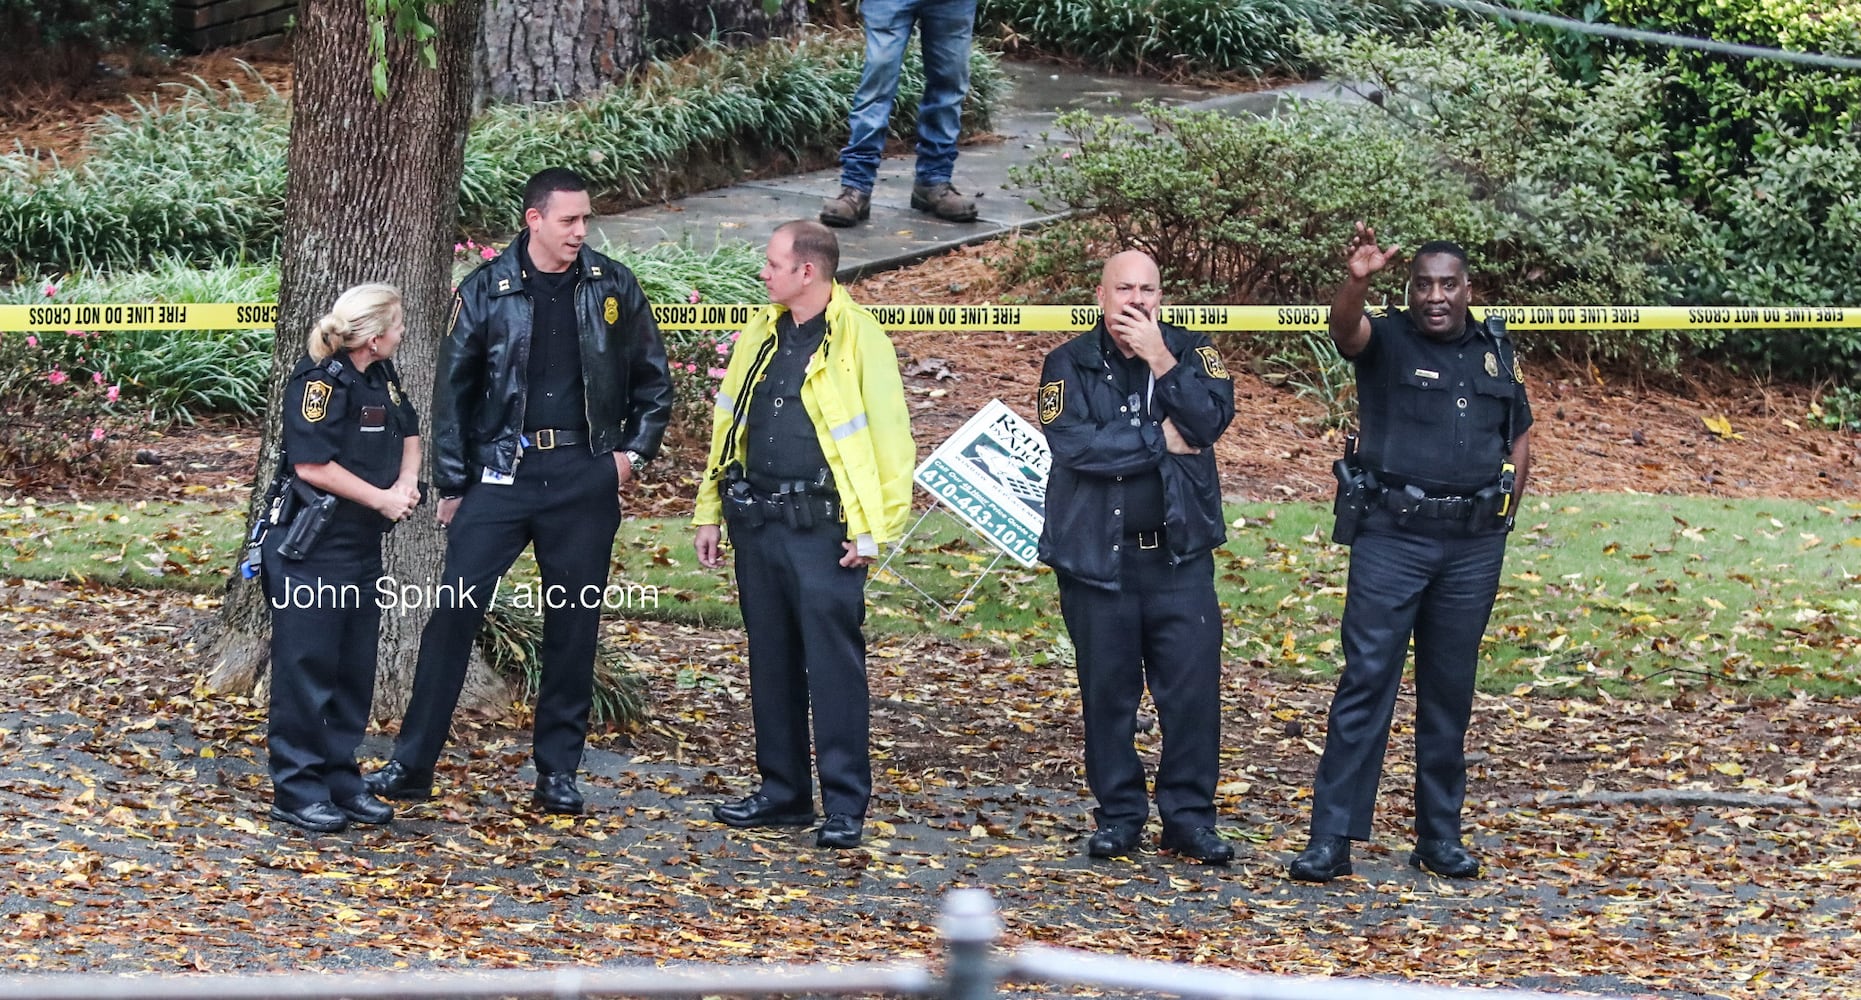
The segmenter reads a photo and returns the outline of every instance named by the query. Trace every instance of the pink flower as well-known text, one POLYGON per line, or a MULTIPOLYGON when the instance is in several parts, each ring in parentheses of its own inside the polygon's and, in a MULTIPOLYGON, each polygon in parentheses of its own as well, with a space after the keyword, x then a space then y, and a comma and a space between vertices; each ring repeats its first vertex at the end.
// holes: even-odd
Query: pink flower
POLYGON ((454 248, 454 254, 462 254, 466 249, 463 243, 455 243, 454 248))
POLYGON ((42 293, 44 297, 51 298, 55 296, 59 290, 57 285, 49 281, 42 287, 42 293))
POLYGON ((495 248, 488 246, 480 248, 480 255, 484 260, 489 261, 494 259, 498 256, 498 252, 495 248))
POLYGON ((106 435, 104 430, 101 426, 93 428, 90 438, 91 442, 101 442, 105 440, 106 435))
POLYGON ((67 336, 79 338, 81 339, 87 336, 86 332, 78 329, 67 329, 65 332, 67 336))
POLYGON ((106 401, 113 403, 118 400, 120 393, 120 385, 111 385, 106 392, 106 401))
POLYGON ((62 385, 66 383, 69 377, 67 373, 59 369, 55 368, 47 374, 48 381, 53 385, 62 385))
POLYGON ((27 343, 29 347, 37 347, 39 342, 36 336, 29 334, 26 339, 27 343))
POLYGON ((685 366, 685 370, 689 373, 696 373, 697 369, 697 365, 694 363, 687 363, 685 366))
POLYGON ((100 385, 104 382, 104 377, 101 372, 93 372, 92 380, 93 384, 100 385))
POLYGON ((702 298, 700 291, 694 288, 689 294, 688 299, 688 303, 695 304, 701 302, 702 298))
POLYGON ((728 344, 724 343, 720 343, 716 345, 716 350, 718 354, 723 355, 728 354, 730 349, 728 344))
POLYGON ((715 379, 721 379, 725 377, 727 373, 727 369, 715 367, 711 367, 708 371, 709 376, 715 379))

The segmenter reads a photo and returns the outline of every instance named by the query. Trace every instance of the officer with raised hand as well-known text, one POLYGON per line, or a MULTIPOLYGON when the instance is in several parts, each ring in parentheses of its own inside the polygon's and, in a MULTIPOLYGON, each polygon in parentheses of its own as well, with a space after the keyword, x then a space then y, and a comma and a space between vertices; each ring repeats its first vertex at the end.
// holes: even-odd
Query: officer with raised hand
POLYGON ((1226 540, 1213 446, 1234 417, 1233 383, 1209 337, 1158 321, 1161 295, 1159 268, 1147 254, 1129 250, 1107 259, 1096 294, 1104 319, 1092 329, 1054 350, 1044 362, 1037 411, 1053 456, 1038 556, 1056 570, 1062 610, 1076 653, 1085 727, 1086 780, 1098 804, 1086 852, 1095 859, 1126 855, 1138 846, 1149 812, 1144 770, 1135 748, 1136 713, 1146 685, 1156 705, 1164 740, 1154 785, 1164 850, 1201 863, 1227 864, 1234 850, 1218 833, 1213 802, 1219 752, 1221 617, 1213 582, 1213 550, 1226 540))
POLYGON ((1314 781, 1309 845, 1289 864, 1291 878, 1320 883, 1352 872, 1349 841, 1367 840, 1404 662, 1413 640, 1416 695, 1415 845, 1409 863, 1446 877, 1476 877, 1481 864, 1462 844, 1461 816, 1466 784, 1464 746, 1474 692, 1479 646, 1496 597, 1508 534, 1528 478, 1532 416, 1516 351, 1498 320, 1474 321, 1466 252, 1451 241, 1426 242, 1410 261, 1407 308, 1373 319, 1364 310, 1371 277, 1393 261, 1399 247, 1378 248, 1374 231, 1359 222, 1348 248, 1348 276, 1336 293, 1330 315, 1330 337, 1355 368, 1361 448, 1340 470, 1339 539, 1353 545, 1341 634, 1345 664, 1331 705, 1325 745, 1314 781))

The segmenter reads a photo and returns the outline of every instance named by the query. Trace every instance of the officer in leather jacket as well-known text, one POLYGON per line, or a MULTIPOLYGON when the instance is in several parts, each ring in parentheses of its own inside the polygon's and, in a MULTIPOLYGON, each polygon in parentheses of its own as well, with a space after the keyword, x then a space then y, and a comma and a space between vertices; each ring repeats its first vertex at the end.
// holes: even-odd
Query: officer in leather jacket
POLYGON ((1137 847, 1149 813, 1144 771, 1134 746, 1136 709, 1144 689, 1149 686, 1165 737, 1155 782, 1163 849, 1205 863, 1226 864, 1234 852, 1215 830, 1213 795, 1218 770, 1221 615, 1213 584, 1213 549, 1226 541, 1213 446, 1233 418, 1233 383, 1208 337, 1156 320, 1161 298, 1158 267, 1146 254, 1129 250, 1106 261, 1097 295, 1104 317, 1093 329, 1052 351, 1043 368, 1037 411, 1053 455, 1039 556, 1057 571, 1063 615, 1076 651, 1085 727, 1087 781, 1098 805, 1087 851, 1094 858, 1117 857, 1137 847))
POLYGON ((546 610, 533 746, 537 775, 533 804, 547 813, 580 813, 584 803, 576 784, 592 704, 593 662, 623 488, 657 452, 671 412, 672 390, 663 340, 635 276, 619 263, 584 245, 591 205, 586 183, 572 171, 554 167, 531 177, 524 192, 526 230, 503 254, 466 278, 459 287, 451 326, 440 348, 432 418, 439 521, 451 531, 434 612, 423 633, 413 690, 391 761, 366 779, 375 794, 402 799, 426 799, 462 685, 471 647, 501 577, 526 546, 533 544, 541 576, 538 601, 546 610))

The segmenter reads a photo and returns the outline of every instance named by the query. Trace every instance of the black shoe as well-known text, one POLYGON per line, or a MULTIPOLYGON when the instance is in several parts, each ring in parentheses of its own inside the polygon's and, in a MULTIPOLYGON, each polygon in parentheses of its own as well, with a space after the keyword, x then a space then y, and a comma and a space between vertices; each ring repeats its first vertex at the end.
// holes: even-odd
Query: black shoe
POLYGON ((1165 826, 1159 843, 1162 850, 1174 853, 1181 857, 1210 865, 1225 865, 1231 862, 1234 856, 1234 851, 1231 845, 1221 837, 1213 826, 1205 826, 1186 829, 1175 829, 1165 826))
POLYGON ((1094 858, 1111 858, 1127 855, 1136 849, 1141 831, 1141 824, 1128 824, 1113 823, 1100 826, 1087 841, 1087 854, 1094 858))
POLYGON ((759 791, 743 798, 714 806, 713 815, 716 820, 732 827, 747 828, 774 826, 810 826, 816 819, 811 806, 795 805, 778 805, 759 791))
POLYGON ((821 827, 817 835, 816 843, 818 847, 844 850, 857 847, 861 842, 863 824, 861 818, 846 814, 830 814, 821 827))
POLYGON ((1288 870, 1291 878, 1302 881, 1323 883, 1338 877, 1351 874, 1350 843, 1347 838, 1335 836, 1320 836, 1314 835, 1308 845, 1291 863, 1288 870))
POLYGON ((433 775, 431 771, 416 772, 398 760, 391 760, 378 770, 364 776, 363 783, 367 792, 378 797, 406 801, 431 799, 432 795, 433 775))
POLYGON ((350 822, 367 825, 383 825, 389 823, 395 815, 393 808, 365 790, 348 799, 335 801, 334 805, 350 822))
POLYGON ((544 812, 555 814, 578 815, 584 812, 585 802, 576 785, 576 775, 572 772, 538 773, 531 805, 544 812))
POLYGON ((1409 858, 1409 864, 1441 876, 1453 878, 1477 878, 1481 870, 1480 862, 1464 848, 1457 839, 1419 839, 1409 858))
POLYGON ((287 823, 312 833, 330 833, 339 832, 346 828, 348 822, 343 813, 330 802, 314 802, 295 810, 288 810, 275 804, 271 808, 269 818, 287 823))

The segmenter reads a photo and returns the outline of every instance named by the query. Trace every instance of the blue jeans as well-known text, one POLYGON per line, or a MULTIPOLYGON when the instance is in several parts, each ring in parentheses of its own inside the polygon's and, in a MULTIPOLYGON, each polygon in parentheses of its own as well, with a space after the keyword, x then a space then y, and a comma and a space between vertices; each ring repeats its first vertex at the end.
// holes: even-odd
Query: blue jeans
POLYGON ((916 176, 917 183, 927 185, 949 182, 956 157, 961 108, 969 88, 969 61, 977 0, 864 0, 861 7, 866 39, 865 66, 850 114, 848 145, 841 151, 842 185, 865 191, 872 190, 881 160, 906 48, 915 25, 919 27, 926 81, 919 109, 916 176))

